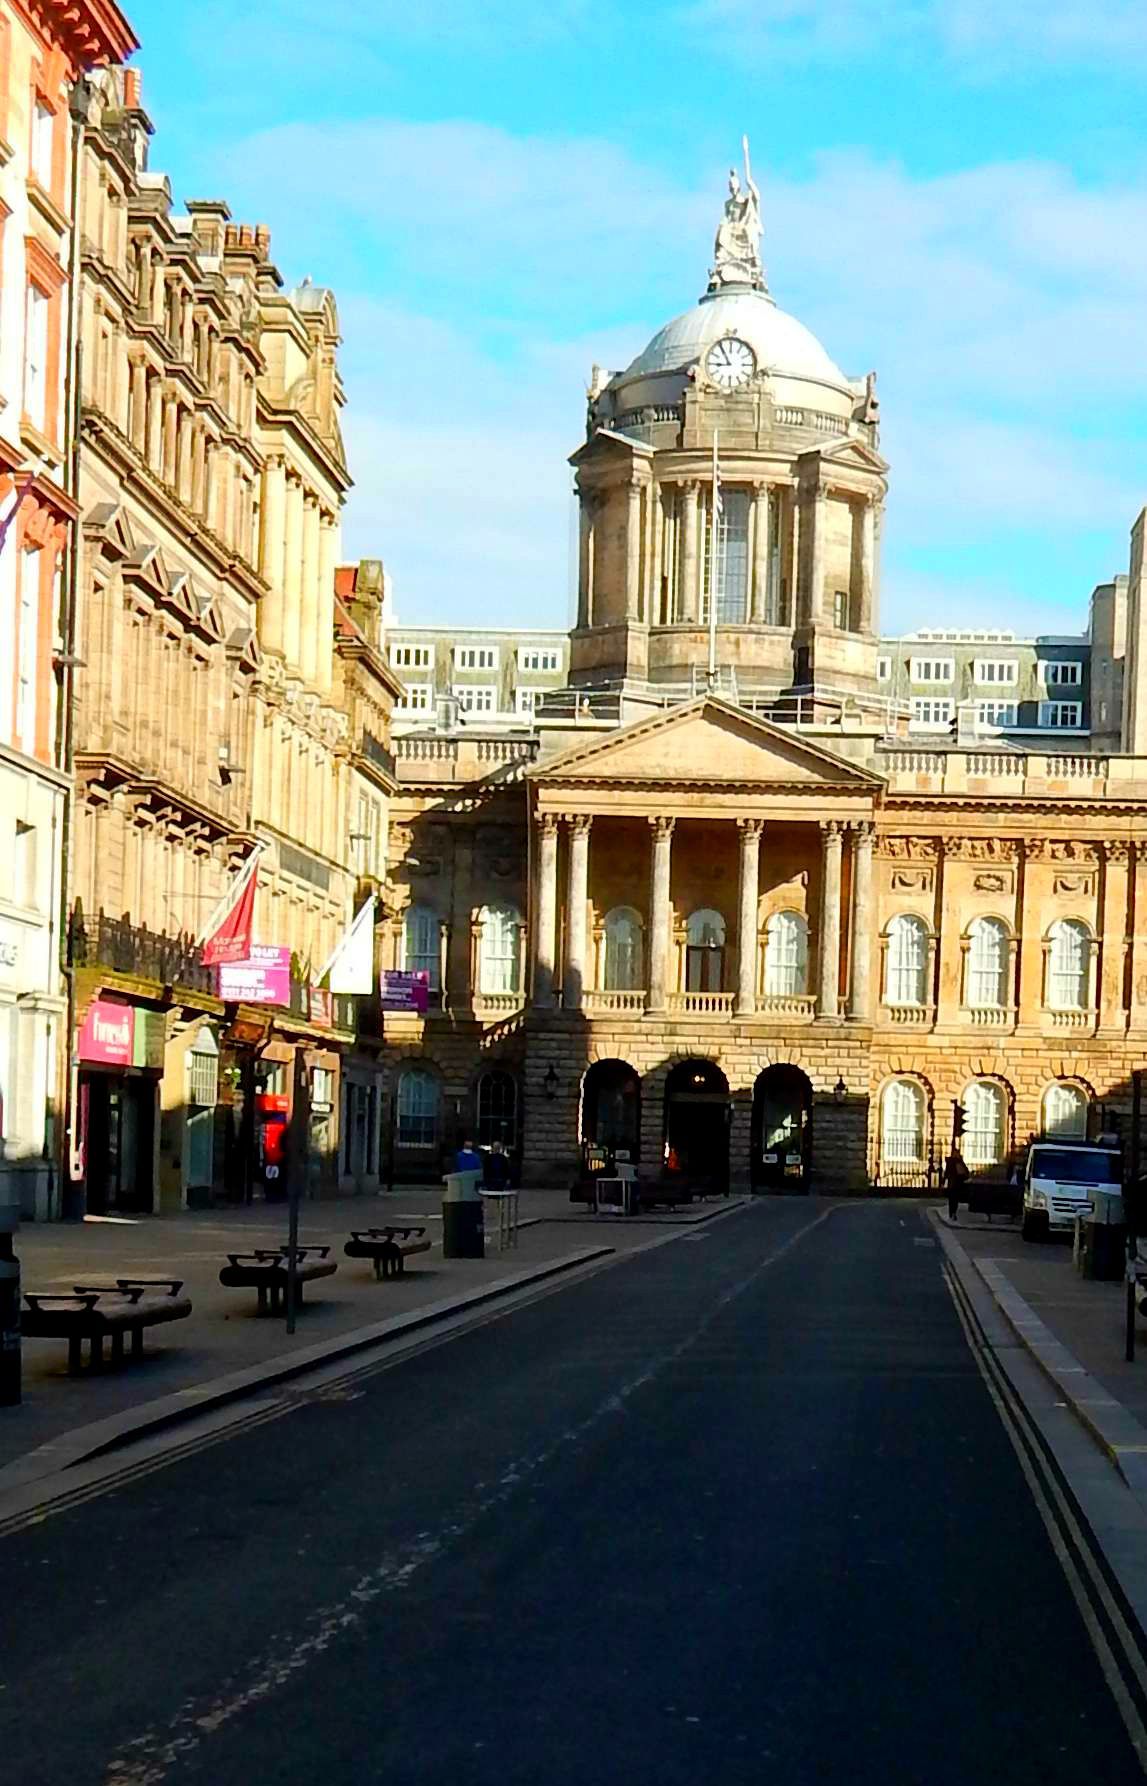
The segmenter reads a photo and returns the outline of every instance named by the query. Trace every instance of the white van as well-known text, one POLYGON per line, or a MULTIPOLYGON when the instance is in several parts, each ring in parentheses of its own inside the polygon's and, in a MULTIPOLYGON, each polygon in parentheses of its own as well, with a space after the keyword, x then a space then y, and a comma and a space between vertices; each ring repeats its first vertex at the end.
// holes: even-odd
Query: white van
POLYGON ((1024 1173, 1021 1230, 1024 1240, 1046 1239, 1051 1232, 1072 1232, 1076 1216, 1090 1212, 1094 1192, 1118 1190, 1122 1182, 1122 1157, 1118 1146, 1065 1141, 1046 1140, 1033 1143, 1029 1150, 1024 1173))

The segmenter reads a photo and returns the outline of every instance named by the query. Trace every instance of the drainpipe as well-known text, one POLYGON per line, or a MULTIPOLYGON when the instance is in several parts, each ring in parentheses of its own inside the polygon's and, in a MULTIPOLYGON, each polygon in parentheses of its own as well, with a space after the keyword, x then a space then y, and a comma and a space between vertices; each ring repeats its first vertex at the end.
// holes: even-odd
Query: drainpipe
MULTIPOLYGON (((76 633, 80 563, 81 526, 78 520, 71 523, 62 575, 58 629, 61 645, 57 661, 60 676, 56 744, 57 764, 68 780, 62 797, 59 956, 66 992, 66 1073, 63 1089, 63 1108, 57 1147, 58 1214, 82 1220, 86 1198, 83 1188, 72 1189, 71 1164, 76 1151, 73 1131, 78 1105, 78 1062, 75 1040, 77 1010, 74 975, 70 957, 70 895, 72 884, 71 859, 74 825, 74 768, 76 633)), ((82 423, 81 264, 80 260, 82 143, 91 103, 91 86, 82 73, 73 85, 69 99, 70 141, 70 197, 72 224, 69 260, 69 296, 65 355, 64 458, 64 490, 78 505, 82 423)))

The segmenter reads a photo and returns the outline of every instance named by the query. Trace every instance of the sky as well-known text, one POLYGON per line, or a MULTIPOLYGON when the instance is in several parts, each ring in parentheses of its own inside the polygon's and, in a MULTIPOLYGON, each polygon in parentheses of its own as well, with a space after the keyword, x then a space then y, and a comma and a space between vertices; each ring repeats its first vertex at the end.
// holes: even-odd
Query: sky
POLYGON ((887 631, 939 625, 1082 631, 1092 586, 1127 568, 1129 529, 1147 494, 1147 5, 1134 0, 788 0, 554 0, 534 9, 509 0, 414 1, 128 0, 155 134, 151 165, 170 174, 178 198, 225 197, 238 220, 270 224, 273 256, 288 285, 307 275, 336 291, 343 334, 344 428, 354 485, 344 519, 344 557, 382 557, 391 574, 403 623, 567 626, 571 612, 571 454, 584 438, 585 387, 594 361, 616 370, 703 291, 728 168, 748 132, 764 213, 764 255, 773 297, 810 327, 849 376, 877 369, 890 492, 884 537, 882 623, 887 631))

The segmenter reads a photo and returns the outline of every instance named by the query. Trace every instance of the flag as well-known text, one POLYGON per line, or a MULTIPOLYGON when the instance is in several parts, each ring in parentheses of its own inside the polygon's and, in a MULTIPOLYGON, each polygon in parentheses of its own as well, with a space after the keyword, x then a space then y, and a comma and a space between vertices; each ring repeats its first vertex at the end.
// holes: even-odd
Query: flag
POLYGON ((259 843, 245 862, 213 913, 200 937, 202 964, 208 966, 245 961, 252 956, 254 905, 257 882, 256 866, 264 846, 259 843))
POLYGON ((330 973, 330 992, 344 994, 368 994, 373 989, 374 917, 376 898, 372 895, 360 910, 319 976, 320 982, 330 973))

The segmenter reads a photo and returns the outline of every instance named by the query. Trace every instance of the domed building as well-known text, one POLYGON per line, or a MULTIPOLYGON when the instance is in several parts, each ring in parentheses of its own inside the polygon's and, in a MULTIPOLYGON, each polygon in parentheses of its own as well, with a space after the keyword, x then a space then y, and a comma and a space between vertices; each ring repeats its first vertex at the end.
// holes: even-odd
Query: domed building
MULTIPOLYGON (((760 261, 758 195, 731 175, 707 290, 618 373, 593 372, 584 442, 572 456, 581 518, 578 614, 571 636, 432 629, 404 632, 399 669, 452 677, 441 715, 398 737, 386 966, 425 977, 429 1010, 386 1014, 384 1044, 395 1095, 395 1172, 432 1178, 464 1134, 507 1145, 528 1185, 584 1183, 602 1162, 636 1169, 644 1187, 725 1186, 763 1191, 932 1187, 957 1138, 978 1195, 995 1197, 1033 1134, 1082 1136, 1132 1121, 1133 1084, 1147 1045, 1147 776, 1146 676, 1133 669, 1127 754, 1093 752, 1050 730, 1022 745, 995 732, 964 736, 956 712, 1014 704, 1021 664, 1012 634, 923 632, 906 645, 910 701, 895 696, 875 630, 887 466, 880 455, 874 376, 849 378, 805 326, 775 304, 760 261), (512 674, 563 672, 566 685, 533 686, 512 730, 481 717, 507 711, 512 674), (971 640, 961 669, 951 639, 971 640)), ((1142 664, 1147 521, 1139 524, 1124 618, 1130 665, 1142 664)), ((1077 688, 1083 672, 1064 640, 1041 640, 1041 698, 1077 688)))
POLYGON ((573 456, 580 513, 578 613, 571 644, 570 683, 585 690, 617 687, 691 691, 700 684, 764 704, 799 693, 818 708, 874 692, 879 541, 888 467, 879 454, 875 378, 849 379, 804 324, 779 308, 767 288, 756 245, 755 196, 737 242, 723 241, 730 206, 747 202, 738 192, 727 203, 709 287, 697 304, 665 325, 626 369, 608 377, 595 367, 588 393, 587 441, 573 456), (714 471, 720 497, 714 513, 714 471))

